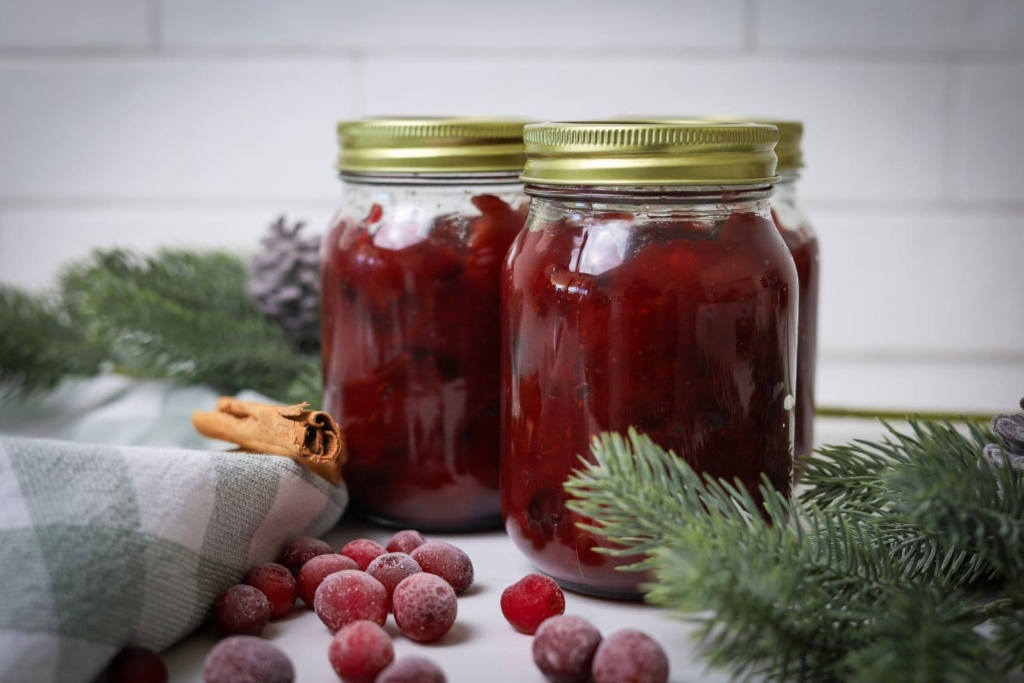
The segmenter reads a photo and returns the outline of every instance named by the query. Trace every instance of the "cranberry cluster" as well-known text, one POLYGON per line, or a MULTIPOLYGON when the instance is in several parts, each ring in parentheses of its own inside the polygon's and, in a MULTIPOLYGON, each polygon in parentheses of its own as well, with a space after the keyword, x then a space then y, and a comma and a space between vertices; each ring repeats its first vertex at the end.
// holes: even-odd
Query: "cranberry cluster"
POLYGON ((299 598, 312 609, 334 635, 328 650, 330 664, 345 683, 398 683, 404 681, 445 682, 444 672, 434 663, 421 657, 408 657, 395 661, 392 639, 383 628, 390 612, 403 635, 422 644, 441 639, 451 628, 457 616, 457 594, 469 587, 474 579, 473 565, 465 552, 445 542, 429 542, 417 531, 407 530, 396 533, 385 546, 365 538, 348 542, 337 554, 322 540, 306 537, 293 540, 279 553, 278 562, 257 566, 250 571, 243 583, 227 589, 217 599, 212 612, 215 629, 227 637, 209 655, 203 668, 206 683, 226 683, 243 679, 286 683, 294 679, 294 668, 285 654, 269 643, 256 638, 271 620, 289 615, 299 598))

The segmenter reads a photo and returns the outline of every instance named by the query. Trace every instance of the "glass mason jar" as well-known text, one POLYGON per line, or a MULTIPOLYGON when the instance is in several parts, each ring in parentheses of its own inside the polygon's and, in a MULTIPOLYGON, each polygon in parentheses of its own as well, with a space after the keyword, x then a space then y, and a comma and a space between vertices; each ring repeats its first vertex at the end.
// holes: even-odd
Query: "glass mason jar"
POLYGON ((818 238, 799 203, 797 185, 803 163, 801 145, 804 124, 798 121, 767 120, 762 122, 779 128, 779 142, 776 148, 780 178, 771 204, 773 220, 794 257, 800 287, 795 429, 795 455, 799 458, 810 454, 814 444, 815 387, 820 266, 818 238))
POLYGON ((522 121, 455 119, 362 120, 339 125, 342 207, 322 249, 322 285, 324 409, 336 418, 344 433, 349 455, 343 471, 354 511, 379 523, 437 531, 459 531, 500 526, 498 484, 499 442, 499 277, 504 254, 524 223, 528 201, 517 178, 523 166, 522 121))
POLYGON ((784 494, 791 488, 797 323, 797 277, 793 259, 771 219, 769 202, 775 177, 777 131, 773 126, 699 123, 691 124, 531 124, 524 133, 528 158, 523 178, 532 201, 526 227, 510 249, 502 276, 503 324, 502 379, 502 511, 510 538, 541 570, 569 589, 610 597, 636 597, 645 575, 615 569, 638 558, 612 558, 594 549, 612 546, 607 539, 576 527, 587 520, 567 510, 563 484, 598 433, 636 428, 704 473, 744 482, 754 493, 763 473, 784 494))

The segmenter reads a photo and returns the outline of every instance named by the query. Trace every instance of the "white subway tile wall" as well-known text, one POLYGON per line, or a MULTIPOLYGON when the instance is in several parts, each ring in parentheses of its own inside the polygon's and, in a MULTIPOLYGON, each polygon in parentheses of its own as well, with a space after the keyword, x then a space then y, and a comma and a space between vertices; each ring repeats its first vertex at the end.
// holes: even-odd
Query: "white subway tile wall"
POLYGON ((340 118, 392 114, 508 114, 547 119, 721 113, 798 117, 806 121, 804 197, 822 240, 821 401, 834 404, 972 410, 1010 409, 1024 391, 1024 308, 1019 281, 1024 257, 1024 145, 1019 112, 1024 110, 1024 3, 1019 0, 685 0, 473 2, 266 0, 0 0, 0 281, 39 289, 51 282, 60 264, 97 246, 202 245, 254 250, 266 225, 283 212, 325 230, 336 201, 334 122, 340 118))

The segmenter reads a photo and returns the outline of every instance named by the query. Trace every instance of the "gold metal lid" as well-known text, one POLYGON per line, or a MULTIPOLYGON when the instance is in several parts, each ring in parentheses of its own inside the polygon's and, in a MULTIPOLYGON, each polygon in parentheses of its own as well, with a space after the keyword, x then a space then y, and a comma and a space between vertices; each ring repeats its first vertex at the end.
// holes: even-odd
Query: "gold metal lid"
POLYGON ((393 119, 370 119, 340 122, 337 129, 340 151, 337 169, 343 172, 452 173, 522 170, 525 160, 522 136, 526 120, 474 118, 397 118, 393 119))
POLYGON ((779 135, 776 127, 749 123, 694 121, 666 122, 558 122, 527 125, 524 132, 527 161, 521 180, 527 183, 558 185, 644 186, 657 185, 762 185, 778 181, 775 169, 777 160, 774 150, 779 135))
POLYGON ((777 171, 781 172, 798 170, 804 167, 801 144, 803 133, 803 122, 796 120, 792 120, 724 115, 701 117, 632 117, 632 120, 646 120, 662 123, 683 123, 696 120, 701 120, 719 123, 734 123, 747 122, 775 126, 779 132, 779 139, 775 151, 778 158, 777 171))

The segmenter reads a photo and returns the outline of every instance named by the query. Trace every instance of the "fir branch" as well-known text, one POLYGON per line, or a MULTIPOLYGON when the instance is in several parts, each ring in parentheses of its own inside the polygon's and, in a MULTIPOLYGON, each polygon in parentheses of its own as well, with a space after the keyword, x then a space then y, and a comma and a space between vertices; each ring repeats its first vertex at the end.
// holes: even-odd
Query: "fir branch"
POLYGON ((11 287, 0 286, 0 364, 0 391, 19 396, 34 396, 53 389, 65 375, 94 375, 108 354, 108 349, 102 341, 88 335, 84 328, 74 323, 56 301, 44 296, 30 294, 11 287))
MULTIPOLYGON (((245 293, 247 273, 243 260, 221 252, 200 253, 186 250, 162 250, 151 256, 117 249, 96 252, 88 259, 71 265, 63 272, 51 316, 62 323, 65 336, 33 334, 35 364, 27 364, 15 351, 0 346, 0 370, 19 392, 31 387, 50 388, 64 374, 94 374, 98 369, 95 351, 122 373, 140 377, 169 378, 188 384, 204 384, 226 394, 249 388, 279 401, 319 403, 319 358, 301 353, 292 346, 283 330, 256 311, 245 293), (79 349, 72 343, 58 345, 64 339, 89 341, 79 349)), ((0 312, 9 317, 10 327, 29 330, 42 329, 39 315, 23 307, 0 312)))
POLYGON ((646 597, 700 623, 701 648, 712 663, 728 667, 737 675, 760 674, 771 678, 809 680, 977 680, 991 677, 996 661, 1012 659, 1005 649, 1019 643, 1018 603, 1000 598, 980 606, 969 587, 980 578, 1012 576, 1012 548, 1020 549, 1015 533, 1024 516, 1019 497, 1022 473, 1007 466, 996 470, 978 464, 982 446, 991 435, 975 426, 966 437, 947 424, 913 421, 909 434, 894 431, 881 443, 861 442, 825 450, 803 468, 808 492, 789 501, 764 481, 758 492, 696 475, 683 461, 631 430, 627 437, 605 434, 593 442, 592 455, 566 483, 571 509, 594 520, 587 526, 623 547, 611 554, 645 553, 657 580, 646 597), (998 614, 1005 625, 996 641, 979 638, 974 627, 998 614), (962 512, 949 518, 957 504, 962 512))

